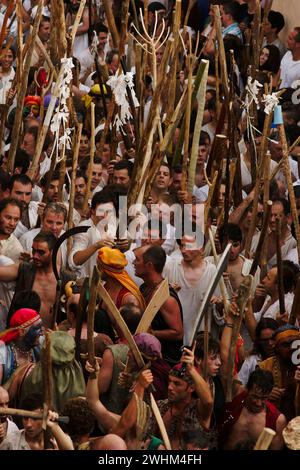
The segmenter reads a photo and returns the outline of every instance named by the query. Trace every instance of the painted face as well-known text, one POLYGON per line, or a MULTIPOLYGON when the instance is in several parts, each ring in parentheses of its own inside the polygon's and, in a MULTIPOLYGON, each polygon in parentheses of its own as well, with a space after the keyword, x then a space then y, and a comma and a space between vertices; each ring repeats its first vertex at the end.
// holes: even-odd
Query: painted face
POLYGON ((52 251, 50 251, 47 243, 45 242, 33 241, 32 248, 32 255, 33 261, 36 267, 39 268, 45 268, 51 265, 51 257, 52 251))
POLYGON ((268 400, 269 393, 265 392, 260 389, 255 385, 254 385, 251 390, 249 390, 248 394, 245 400, 245 406, 248 410, 249 411, 254 414, 257 414, 261 412, 265 409, 266 403, 267 398, 268 400))
POLYGON ((20 208, 17 206, 11 205, 9 204, 2 211, 0 214, 0 233, 6 235, 11 235, 14 231, 20 219, 21 214, 20 212, 20 208))
POLYGON ((23 336, 23 341, 27 346, 31 348, 38 345, 39 343, 39 339, 43 334, 42 320, 38 324, 34 325, 29 328, 27 333, 23 336))

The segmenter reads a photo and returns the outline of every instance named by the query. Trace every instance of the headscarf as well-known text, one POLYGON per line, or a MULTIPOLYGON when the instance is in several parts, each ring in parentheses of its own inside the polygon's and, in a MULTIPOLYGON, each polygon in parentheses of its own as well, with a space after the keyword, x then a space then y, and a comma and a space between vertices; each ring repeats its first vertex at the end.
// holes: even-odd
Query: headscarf
POLYGON ((21 331, 31 327, 32 326, 41 322, 41 318, 37 311, 27 308, 23 308, 16 311, 12 316, 10 320, 10 328, 0 333, 0 340, 5 343, 9 343, 19 338, 21 331))
POLYGON ((24 100, 24 105, 27 106, 36 105, 36 106, 40 107, 41 103, 41 98, 40 96, 36 96, 28 95, 30 96, 26 96, 24 100))
POLYGON ((182 363, 178 363, 173 367, 169 373, 169 375, 171 375, 181 379, 188 383, 189 385, 193 385, 194 383, 193 379, 192 378, 188 373, 186 369, 183 365, 182 363))
POLYGON ((159 340, 154 336, 148 333, 138 333, 133 336, 134 339, 138 347, 142 354, 151 359, 152 358, 160 357, 161 353, 161 344, 159 340))
MULTIPOLYGON (((52 363, 52 390, 53 394, 52 399, 52 407, 60 413, 63 408, 66 401, 70 398, 81 396, 85 396, 85 383, 81 366, 75 359, 75 341, 73 337, 67 333, 62 331, 55 331, 50 334, 51 347, 50 351, 52 363)), ((42 379, 42 363, 38 362, 30 373, 23 382, 20 394, 20 402, 27 396, 31 394, 33 389, 37 393, 42 393, 43 382, 42 379)), ((45 342, 42 348, 45 349, 45 342)))
POLYGON ((103 273, 113 278, 114 278, 136 297, 139 302, 141 308, 144 309, 145 307, 145 301, 137 286, 132 279, 124 269, 127 264, 126 256, 119 250, 104 246, 98 251, 98 255, 97 259, 99 267, 103 273))
POLYGON ((275 346, 279 345, 282 342, 287 338, 290 337, 300 338, 300 334, 299 330, 296 326, 287 324, 280 327, 275 331, 274 336, 275 346))

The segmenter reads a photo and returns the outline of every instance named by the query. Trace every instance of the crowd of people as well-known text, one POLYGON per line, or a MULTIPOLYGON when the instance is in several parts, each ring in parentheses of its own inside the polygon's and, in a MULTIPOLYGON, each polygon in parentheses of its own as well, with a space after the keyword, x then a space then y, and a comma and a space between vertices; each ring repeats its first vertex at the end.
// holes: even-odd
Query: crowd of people
POLYGON ((300 216, 300 107, 300 27, 292 27, 285 41, 280 34, 285 26, 284 13, 270 9, 272 2, 251 0, 159 1, 97 1, 1 0, 0 9, 0 450, 253 450, 266 428, 273 430, 270 450, 300 449, 299 425, 300 405, 300 216), (224 267, 218 262, 228 250, 224 267), (157 403, 161 424, 153 400, 157 403))

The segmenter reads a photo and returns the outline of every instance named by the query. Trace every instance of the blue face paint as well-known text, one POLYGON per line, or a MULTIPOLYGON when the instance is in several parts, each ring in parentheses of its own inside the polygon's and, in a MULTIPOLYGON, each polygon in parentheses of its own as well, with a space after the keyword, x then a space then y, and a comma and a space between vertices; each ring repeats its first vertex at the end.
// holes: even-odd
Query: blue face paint
POLYGON ((26 334, 23 339, 24 343, 30 348, 37 345, 37 339, 43 334, 42 327, 42 323, 40 323, 38 324, 33 326, 29 328, 28 332, 26 334))

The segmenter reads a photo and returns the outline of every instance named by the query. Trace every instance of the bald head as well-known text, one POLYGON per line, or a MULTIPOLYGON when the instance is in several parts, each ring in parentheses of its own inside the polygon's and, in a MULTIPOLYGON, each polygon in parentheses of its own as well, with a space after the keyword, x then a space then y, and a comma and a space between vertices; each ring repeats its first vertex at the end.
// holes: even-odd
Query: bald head
POLYGON ((0 387, 0 407, 8 407, 9 403, 9 395, 6 389, 1 386, 0 387))
POLYGON ((124 440, 120 437, 114 434, 108 434, 102 438, 96 439, 93 443, 93 450, 127 450, 127 446, 124 440))

